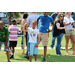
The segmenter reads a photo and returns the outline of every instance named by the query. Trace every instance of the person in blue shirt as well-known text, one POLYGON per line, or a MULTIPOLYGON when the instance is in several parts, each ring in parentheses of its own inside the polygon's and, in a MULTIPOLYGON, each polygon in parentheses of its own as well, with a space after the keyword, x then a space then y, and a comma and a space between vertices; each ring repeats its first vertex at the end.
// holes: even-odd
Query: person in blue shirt
MULTIPOLYGON (((42 61, 46 61, 45 57, 46 57, 47 48, 48 40, 48 34, 47 29, 49 29, 50 21, 53 25, 53 21, 52 17, 48 16, 48 13, 50 12, 43 12, 43 14, 38 17, 37 21, 37 25, 38 25, 39 18, 40 20, 39 33, 39 44, 41 40, 44 48, 44 56, 42 60, 42 61)), ((37 26, 37 27, 38 27, 39 26, 37 26)))

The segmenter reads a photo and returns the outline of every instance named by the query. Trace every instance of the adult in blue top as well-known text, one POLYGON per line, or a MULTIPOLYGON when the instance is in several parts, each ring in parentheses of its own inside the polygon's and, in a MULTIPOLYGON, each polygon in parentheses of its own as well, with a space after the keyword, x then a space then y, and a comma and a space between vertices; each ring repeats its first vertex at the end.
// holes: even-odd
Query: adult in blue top
MULTIPOLYGON (((53 25, 53 21, 52 17, 48 16, 48 13, 50 12, 43 12, 43 14, 38 17, 37 21, 37 25, 38 25, 39 18, 40 20, 39 33, 39 44, 41 40, 44 47, 44 56, 42 61, 45 61, 46 52, 47 50, 48 38, 48 34, 47 29, 49 29, 50 21, 53 25)), ((37 27, 38 27, 39 26, 37 26, 37 27)))

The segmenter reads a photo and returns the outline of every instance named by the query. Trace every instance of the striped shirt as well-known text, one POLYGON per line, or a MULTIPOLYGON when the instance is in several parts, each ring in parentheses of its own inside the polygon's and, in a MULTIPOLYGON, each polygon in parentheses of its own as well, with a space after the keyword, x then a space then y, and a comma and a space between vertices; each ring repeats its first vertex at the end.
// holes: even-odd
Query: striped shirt
POLYGON ((18 40, 17 36, 18 38, 19 27, 17 25, 13 25, 9 27, 9 31, 10 33, 9 37, 9 41, 17 41, 18 40))

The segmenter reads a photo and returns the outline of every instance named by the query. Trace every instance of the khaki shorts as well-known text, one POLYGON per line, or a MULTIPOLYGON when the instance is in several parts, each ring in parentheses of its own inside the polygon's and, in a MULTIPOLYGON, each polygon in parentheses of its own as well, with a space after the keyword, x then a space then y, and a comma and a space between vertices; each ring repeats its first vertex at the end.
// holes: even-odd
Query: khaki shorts
POLYGON ((39 32, 39 43, 42 41, 43 46, 47 46, 48 42, 48 33, 45 33, 39 32))
POLYGON ((74 35, 74 30, 65 30, 65 36, 74 35))

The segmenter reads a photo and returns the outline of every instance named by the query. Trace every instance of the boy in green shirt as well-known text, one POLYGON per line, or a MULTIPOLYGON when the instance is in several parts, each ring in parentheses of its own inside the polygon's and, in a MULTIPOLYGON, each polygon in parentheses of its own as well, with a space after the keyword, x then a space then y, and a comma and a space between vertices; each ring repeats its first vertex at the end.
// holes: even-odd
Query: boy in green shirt
POLYGON ((3 21, 0 21, 0 42, 4 42, 6 46, 5 49, 7 56, 8 62, 10 62, 10 56, 9 52, 8 39, 9 33, 8 28, 3 25, 5 25, 3 21))

